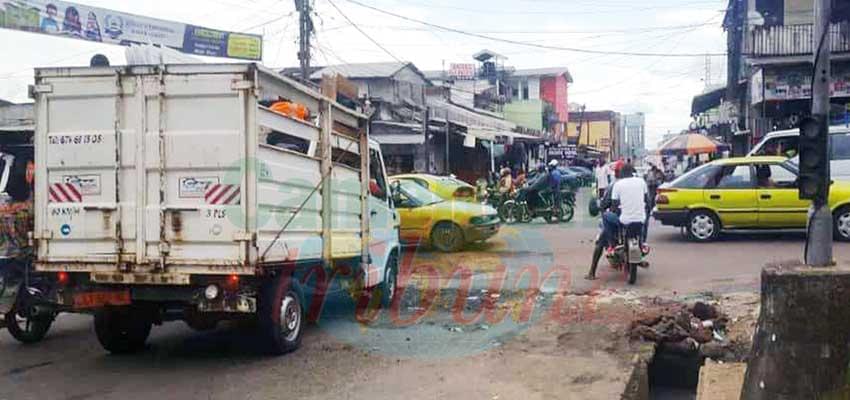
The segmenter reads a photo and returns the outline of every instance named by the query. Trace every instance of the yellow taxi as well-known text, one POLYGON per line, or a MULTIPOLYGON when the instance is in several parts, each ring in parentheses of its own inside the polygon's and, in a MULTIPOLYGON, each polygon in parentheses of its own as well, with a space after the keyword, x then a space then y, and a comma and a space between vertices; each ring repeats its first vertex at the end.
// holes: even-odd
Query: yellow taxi
POLYGON ((457 200, 471 202, 476 202, 476 192, 475 187, 452 176, 439 176, 427 174, 403 174, 390 177, 391 180, 404 180, 413 182, 436 194, 445 200, 457 200))
MULTIPOLYGON (((690 240, 705 242, 715 240, 723 230, 742 229, 798 229, 806 227, 810 201, 799 199, 797 187, 798 166, 784 157, 746 157, 719 160, 706 164, 687 173, 670 183, 659 188, 653 217, 665 225, 684 227, 690 240)), ((833 182, 830 189, 829 204, 834 220, 834 236, 836 240, 850 241, 850 182, 833 182)))
POLYGON ((443 252, 453 252, 462 249, 464 245, 473 242, 484 241, 497 234, 500 228, 500 221, 496 209, 486 205, 462 201, 446 200, 415 182, 408 179, 398 179, 390 178, 394 204, 401 218, 399 235, 402 242, 409 245, 428 244, 443 252))

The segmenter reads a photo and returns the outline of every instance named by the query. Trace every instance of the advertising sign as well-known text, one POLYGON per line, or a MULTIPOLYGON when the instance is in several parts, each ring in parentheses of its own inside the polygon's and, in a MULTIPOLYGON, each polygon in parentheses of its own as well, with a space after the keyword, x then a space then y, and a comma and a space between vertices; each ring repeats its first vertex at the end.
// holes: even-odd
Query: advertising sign
POLYGON ((476 64, 465 64, 451 63, 448 74, 449 77, 459 80, 471 80, 475 79, 476 73, 476 64))
POLYGON ((140 44, 155 44, 169 47, 185 53, 204 56, 224 57, 259 61, 262 57, 262 37, 257 35, 228 32, 197 26, 151 18, 63 1, 45 0, 0 0, 0 28, 10 29, 89 41, 121 45, 140 44))

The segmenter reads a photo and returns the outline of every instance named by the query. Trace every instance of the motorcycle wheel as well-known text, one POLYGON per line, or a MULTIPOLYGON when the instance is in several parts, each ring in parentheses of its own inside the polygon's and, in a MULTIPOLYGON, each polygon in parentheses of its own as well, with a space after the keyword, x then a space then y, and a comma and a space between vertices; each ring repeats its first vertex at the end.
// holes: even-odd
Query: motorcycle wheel
POLYGON ((33 318, 19 308, 19 303, 16 303, 10 311, 4 316, 7 329, 12 337, 18 341, 25 344, 32 344, 42 341, 48 332, 53 322, 53 318, 33 318))
POLYGON ((635 264, 631 263, 633 264, 628 264, 628 284, 633 285, 636 283, 637 278, 637 274, 638 264, 635 264))
POLYGON ((516 202, 512 201, 505 201, 502 205, 498 207, 498 214, 501 221, 507 224, 512 224, 517 222, 517 206, 516 202))
POLYGON ((531 213, 526 204, 517 205, 515 212, 516 217, 518 221, 524 223, 528 223, 532 221, 534 217, 531 213))
POLYGON ((575 211, 573 205, 567 203, 561 204, 560 221, 563 222, 569 222, 573 219, 575 211))

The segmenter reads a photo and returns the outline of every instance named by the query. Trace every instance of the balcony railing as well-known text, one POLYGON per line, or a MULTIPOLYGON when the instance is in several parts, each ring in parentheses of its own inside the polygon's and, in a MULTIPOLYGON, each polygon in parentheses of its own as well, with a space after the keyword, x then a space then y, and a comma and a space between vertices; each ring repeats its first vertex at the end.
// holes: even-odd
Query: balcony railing
MULTIPOLYGON (((751 57, 794 56, 812 55, 816 46, 814 34, 814 27, 811 23, 806 25, 770 26, 757 27, 748 33, 748 37, 746 53, 751 57)), ((850 53, 850 23, 843 22, 830 25, 829 34, 831 41, 831 49, 833 53, 850 53)))

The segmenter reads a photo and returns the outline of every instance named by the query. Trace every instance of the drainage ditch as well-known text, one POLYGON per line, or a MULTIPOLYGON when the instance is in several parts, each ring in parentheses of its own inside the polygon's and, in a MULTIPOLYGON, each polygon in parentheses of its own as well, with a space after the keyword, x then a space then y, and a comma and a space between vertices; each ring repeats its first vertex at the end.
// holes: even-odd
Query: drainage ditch
POLYGON ((692 400, 696 398, 700 367, 704 364, 704 358, 697 352, 688 354, 672 351, 662 343, 657 349, 648 369, 650 394, 649 398, 653 400, 692 400))

